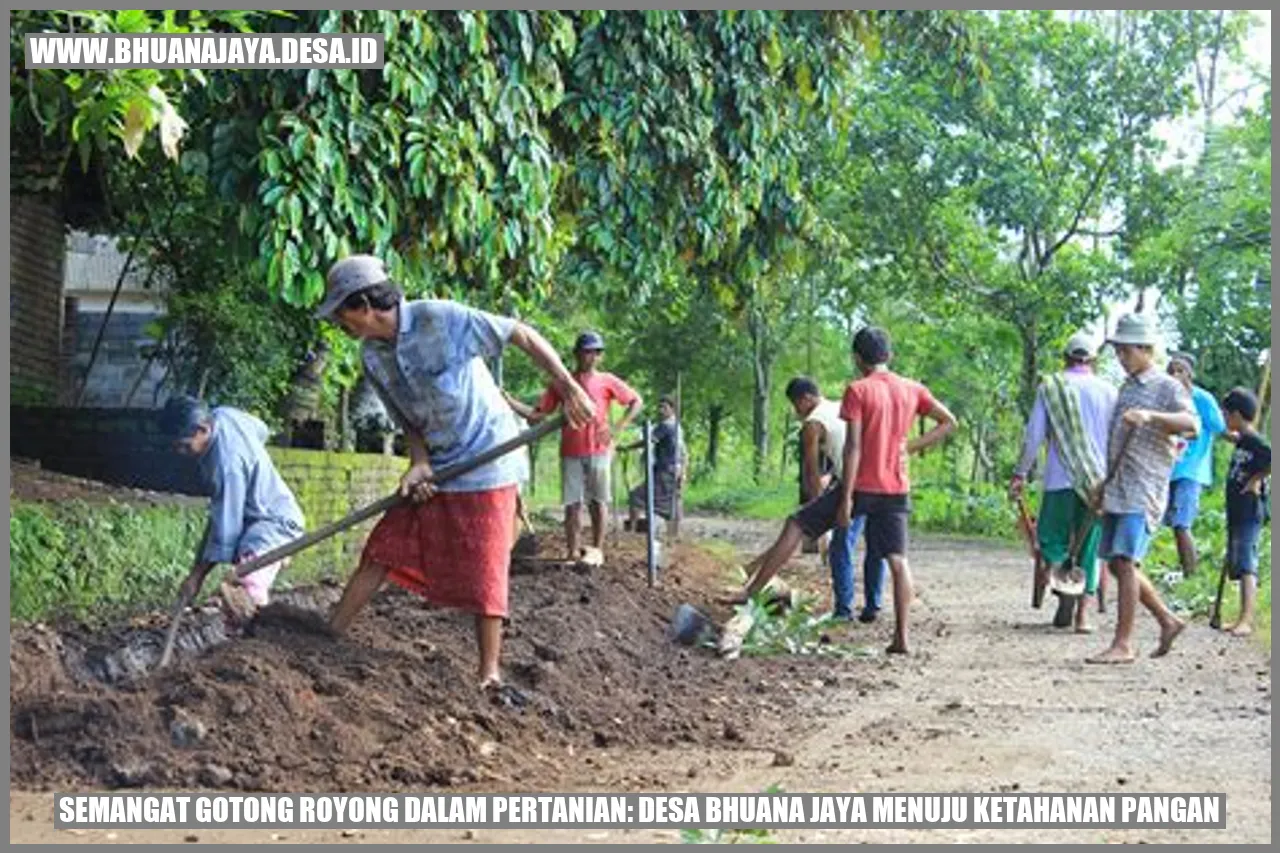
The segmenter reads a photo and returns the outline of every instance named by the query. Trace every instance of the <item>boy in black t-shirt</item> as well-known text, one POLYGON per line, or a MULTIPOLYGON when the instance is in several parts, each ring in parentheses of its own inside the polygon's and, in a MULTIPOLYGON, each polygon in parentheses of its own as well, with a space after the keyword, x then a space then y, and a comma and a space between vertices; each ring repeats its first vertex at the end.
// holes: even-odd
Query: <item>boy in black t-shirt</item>
POLYGON ((1241 602, 1240 613, 1236 623, 1224 630, 1236 637, 1251 634, 1257 588, 1258 560, 1258 541, 1262 526, 1268 520, 1266 509, 1267 486, 1266 481, 1271 469, 1271 449, 1254 428, 1253 422, 1258 410, 1258 399, 1246 388, 1236 388, 1227 394, 1222 403, 1228 434, 1236 444, 1225 485, 1228 534, 1227 567, 1231 580, 1240 580, 1241 602))

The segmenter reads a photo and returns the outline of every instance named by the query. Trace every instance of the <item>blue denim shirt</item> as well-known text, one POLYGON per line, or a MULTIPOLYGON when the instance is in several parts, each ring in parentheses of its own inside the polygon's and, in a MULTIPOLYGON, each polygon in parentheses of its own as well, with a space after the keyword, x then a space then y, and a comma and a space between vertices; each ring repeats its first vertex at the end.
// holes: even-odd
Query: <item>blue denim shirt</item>
POLYGON ((305 520, 293 494, 274 466, 265 445, 270 432, 261 420, 245 412, 229 407, 213 409, 210 444, 198 464, 200 476, 213 493, 209 509, 210 531, 202 559, 216 563, 234 562, 250 554, 259 555, 299 537, 305 531, 305 520))
MULTIPOLYGON (((516 320, 480 311, 449 300, 401 301, 395 341, 366 340, 363 346, 363 366, 387 411, 403 430, 422 435, 432 467, 437 470, 465 461, 519 434, 514 414, 506 402, 484 360, 499 355, 516 327, 516 320)), ((444 492, 484 491, 519 483, 527 476, 527 454, 514 452, 439 487, 444 492)))

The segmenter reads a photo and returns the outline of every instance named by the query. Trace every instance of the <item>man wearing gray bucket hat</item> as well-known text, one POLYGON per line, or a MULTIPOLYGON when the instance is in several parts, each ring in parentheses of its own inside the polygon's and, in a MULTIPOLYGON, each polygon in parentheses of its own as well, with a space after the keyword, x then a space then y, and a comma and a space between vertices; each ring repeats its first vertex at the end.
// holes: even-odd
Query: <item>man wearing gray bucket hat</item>
POLYGON ((1117 612, 1115 634, 1110 648, 1087 659, 1090 664, 1132 663, 1136 656, 1132 641, 1137 604, 1140 600, 1158 622, 1161 637, 1152 657, 1166 655, 1186 624, 1170 612, 1149 579, 1139 568, 1166 508, 1169 476, 1177 456, 1176 436, 1195 437, 1201 428, 1191 396, 1180 382, 1155 366, 1154 353, 1160 337, 1153 318, 1136 313, 1122 316, 1109 340, 1127 376, 1118 395, 1108 443, 1108 477, 1097 502, 1103 512, 1102 554, 1117 582, 1117 612))
POLYGON ((401 480, 401 493, 415 500, 388 511, 370 533, 360 562, 329 622, 341 635, 386 579, 439 605, 475 614, 481 687, 513 702, 511 689, 501 684, 499 669, 502 621, 508 611, 508 574, 515 529, 516 500, 526 458, 514 452, 437 487, 432 482, 434 470, 466 461, 516 436, 516 422, 485 362, 511 344, 526 352, 560 390, 568 422, 579 426, 595 417, 594 405, 544 338, 526 324, 443 299, 408 300, 390 279, 380 258, 358 254, 338 262, 327 274, 327 294, 317 313, 361 341, 364 372, 392 418, 404 430, 411 465, 401 480))

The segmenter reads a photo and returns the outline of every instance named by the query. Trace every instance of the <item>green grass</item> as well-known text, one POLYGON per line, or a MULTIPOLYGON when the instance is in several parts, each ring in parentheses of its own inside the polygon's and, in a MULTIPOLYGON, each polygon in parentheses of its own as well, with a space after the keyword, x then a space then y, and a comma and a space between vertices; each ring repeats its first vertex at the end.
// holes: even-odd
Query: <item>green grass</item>
POLYGON ((140 606, 170 605, 178 584, 192 565, 193 553, 204 526, 203 508, 169 507, 135 507, 67 502, 53 504, 12 501, 10 524, 11 585, 11 619, 19 621, 45 620, 63 616, 89 621, 104 620, 140 606))
MULTIPOLYGON (((100 624, 145 610, 172 606, 180 583, 190 570, 206 518, 205 507, 134 506, 73 501, 53 503, 12 500, 10 523, 10 619, 21 622, 44 621, 66 618, 91 624, 100 624)), ((283 587, 314 581, 336 567, 318 562, 295 562, 277 583, 283 587)), ((212 577, 205 582, 204 594, 209 595, 217 585, 212 577)))
MULTIPOLYGON (((688 828, 680 830, 681 843, 691 844, 716 843, 774 844, 777 842, 771 830, 763 828, 732 828, 728 829, 710 828, 688 828)), ((767 795, 782 794, 783 790, 781 784, 775 782, 761 792, 767 795)))

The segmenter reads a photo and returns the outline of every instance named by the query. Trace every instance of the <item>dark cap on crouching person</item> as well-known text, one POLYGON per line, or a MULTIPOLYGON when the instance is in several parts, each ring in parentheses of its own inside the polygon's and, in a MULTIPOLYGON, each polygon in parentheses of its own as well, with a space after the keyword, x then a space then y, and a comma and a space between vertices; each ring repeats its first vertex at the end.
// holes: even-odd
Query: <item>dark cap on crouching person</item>
POLYGON ((162 434, 168 438, 178 440, 189 438, 210 420, 210 411, 204 402, 187 395, 179 395, 170 398, 158 415, 158 425, 162 434))

